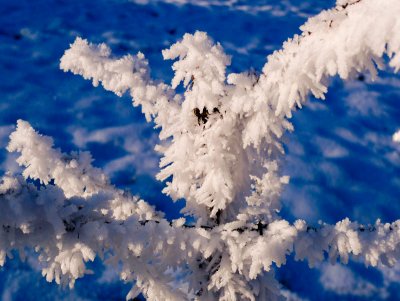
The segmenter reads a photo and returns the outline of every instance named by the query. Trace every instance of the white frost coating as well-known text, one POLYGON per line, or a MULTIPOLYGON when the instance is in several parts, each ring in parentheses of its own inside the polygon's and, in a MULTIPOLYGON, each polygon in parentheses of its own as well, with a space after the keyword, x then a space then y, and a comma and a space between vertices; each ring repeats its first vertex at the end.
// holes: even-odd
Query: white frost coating
MULTIPOLYGON (((5 256, 12 258, 11 251, 18 250, 23 259, 25 247, 29 247, 37 251, 43 267, 42 273, 48 281, 55 281, 59 284, 73 287, 75 280, 83 276, 88 272, 85 266, 85 262, 94 260, 96 254, 103 258, 105 250, 111 251, 113 256, 107 260, 108 264, 114 265, 122 263, 123 270, 121 276, 126 281, 138 280, 142 289, 155 296, 154 300, 185 300, 182 292, 177 291, 169 285, 171 277, 163 273, 167 267, 175 264, 180 261, 181 256, 176 257, 179 250, 174 246, 176 234, 166 221, 148 221, 145 225, 139 222, 143 218, 127 207, 123 218, 115 218, 112 213, 115 207, 112 197, 106 194, 95 195, 86 199, 74 198, 67 199, 59 188, 49 185, 44 189, 39 190, 31 184, 27 184, 23 179, 5 175, 0 185, 0 200, 2 208, 0 215, 2 226, 0 233, 0 243, 1 265, 5 264, 5 256), (159 257, 164 257, 165 263, 156 264, 159 257), (154 261, 152 265, 147 264, 150 260, 154 261)), ((190 243, 190 239, 185 237, 185 241, 190 243)), ((131 198, 132 204, 136 200, 131 198)), ((189 233, 184 235, 193 236, 189 233)))
POLYGON ((400 220, 390 223, 382 224, 379 219, 375 224, 366 226, 345 219, 334 225, 321 224, 317 227, 308 227, 304 221, 297 221, 295 227, 297 228, 298 234, 295 244, 296 259, 302 260, 307 259, 310 266, 315 266, 316 263, 324 260, 324 253, 328 253, 329 259, 333 264, 338 258, 343 263, 348 263, 349 257, 353 256, 360 259, 368 266, 377 266, 379 262, 391 267, 397 262, 400 257, 399 251, 400 243, 400 220))
POLYGON ((317 98, 323 98, 327 90, 326 83, 327 78, 338 74, 342 79, 346 79, 355 73, 367 70, 375 77, 376 73, 376 67, 383 68, 381 57, 386 54, 391 58, 389 64, 397 72, 400 67, 400 21, 398 17, 400 13, 400 4, 398 0, 361 0, 345 1, 338 1, 336 8, 322 12, 315 17, 309 19, 305 24, 300 27, 302 34, 291 39, 284 43, 283 49, 275 52, 268 57, 268 61, 263 70, 263 75, 260 80, 260 84, 268 94, 268 98, 276 104, 276 115, 283 114, 291 117, 291 111, 296 105, 300 107, 306 101, 309 91, 317 98))
POLYGON ((67 197, 78 196, 85 197, 97 193, 107 187, 108 181, 105 175, 98 169, 91 166, 92 156, 87 152, 73 153, 70 155, 62 154, 59 150, 53 149, 53 142, 52 138, 40 135, 26 122, 18 119, 17 128, 10 136, 10 142, 7 148, 8 151, 13 152, 17 151, 22 154, 16 161, 21 165, 26 167, 23 173, 25 178, 39 179, 41 183, 48 184, 53 178, 56 185, 59 186, 67 197))
POLYGON ((111 52, 110 48, 104 44, 97 45, 89 44, 85 39, 77 38, 69 50, 67 50, 61 59, 60 64, 60 68, 65 71, 70 71, 76 74, 80 74, 86 79, 92 79, 93 85, 96 86, 101 83, 105 89, 113 92, 119 96, 129 90, 133 99, 133 103, 136 107, 140 104, 148 122, 152 117, 155 118, 156 123, 160 125, 166 125, 170 123, 170 119, 174 119, 176 107, 179 98, 170 87, 160 82, 152 81, 149 77, 149 72, 148 63, 143 54, 139 52, 136 56, 127 55, 120 59, 115 60, 110 58, 111 52))
MULTIPOLYGON (((132 299, 142 292, 148 300, 279 300, 282 294, 281 286, 274 278, 273 267, 285 264, 287 255, 294 252, 297 260, 308 260, 311 267, 328 257, 331 262, 347 263, 351 257, 363 260, 365 264, 375 266, 379 263, 390 266, 399 259, 400 221, 389 224, 376 223, 366 226, 345 219, 333 225, 321 224, 312 226, 301 220, 291 224, 279 216, 281 191, 290 179, 280 174, 279 165, 283 151, 281 139, 285 132, 294 129, 289 121, 292 110, 303 105, 309 92, 322 99, 327 89, 328 78, 337 74, 344 80, 366 69, 376 76, 375 64, 382 68, 381 56, 389 56, 389 64, 396 72, 400 66, 400 3, 396 0, 338 0, 335 9, 322 12, 301 27, 303 34, 287 41, 281 50, 269 56, 262 74, 252 72, 226 75, 226 68, 230 63, 230 57, 203 32, 184 35, 183 39, 162 52, 164 58, 175 60, 172 67, 175 74, 171 86, 151 79, 148 64, 143 54, 113 58, 109 47, 103 44, 94 45, 78 37, 61 59, 60 69, 79 74, 119 96, 127 92, 132 96, 134 106, 141 105, 147 120, 153 119, 160 132, 161 143, 156 149, 163 154, 157 179, 168 180, 163 191, 174 200, 184 198, 186 203, 183 213, 193 217, 167 221, 148 204, 112 186, 100 170, 91 166, 91 156, 87 153, 74 153, 67 155, 54 148, 52 139, 38 134, 27 122, 19 121, 15 132, 11 134, 8 150, 19 152, 18 164, 24 166, 23 177, 40 180, 45 187, 40 190, 19 176, 5 175, 0 185, 0 264, 16 249, 22 255, 25 247, 34 248, 43 264, 43 274, 47 280, 70 286, 87 272, 85 262, 113 254, 105 263, 116 267, 122 264, 121 279, 136 283, 126 298, 132 299), (185 90, 181 95, 174 92, 180 83, 185 90)), ((396 132, 393 139, 400 140, 396 132)))
POLYGON ((129 89, 132 83, 134 74, 133 73, 135 67, 140 77, 147 77, 147 65, 143 55, 139 53, 136 57, 126 56, 118 60, 114 61, 108 59, 111 53, 111 51, 107 45, 101 44, 97 46, 89 45, 87 41, 77 37, 75 42, 71 45, 71 49, 67 51, 61 60, 60 67, 64 70, 69 70, 76 74, 80 74, 86 79, 92 79, 94 87, 101 83, 105 89, 113 92, 120 96, 129 89))
POLYGON ((126 56, 121 59, 110 59, 110 49, 103 45, 96 46, 78 38, 65 53, 61 60, 61 68, 94 80, 94 84, 101 82, 106 89, 113 91, 118 95, 129 89, 135 104, 141 104, 145 113, 150 116, 157 115, 155 122, 162 130, 159 138, 164 139, 172 136, 172 140, 169 140, 156 148, 165 155, 160 162, 162 169, 157 178, 161 180, 172 178, 163 191, 174 199, 184 198, 188 202, 184 212, 195 215, 205 221, 210 217, 229 219, 234 218, 238 211, 246 207, 244 196, 251 191, 252 179, 249 175, 261 176, 260 171, 267 170, 266 166, 275 161, 276 150, 282 150, 275 137, 281 136, 286 128, 290 129, 290 125, 285 119, 274 117, 274 112, 270 110, 271 119, 265 120, 267 124, 275 123, 263 144, 258 143, 258 151, 247 147, 247 132, 240 133, 248 122, 248 118, 240 118, 244 113, 238 108, 230 106, 229 99, 246 100, 247 88, 238 83, 238 89, 226 84, 225 68, 231 62, 220 45, 214 45, 204 32, 197 32, 193 35, 186 34, 181 42, 174 44, 170 49, 162 51, 165 59, 179 59, 172 65, 175 73, 172 85, 174 89, 182 81, 186 91, 182 97, 175 96, 179 101, 171 101, 171 88, 162 83, 156 86, 148 76, 147 63, 140 54, 136 57, 126 56), (121 70, 121 61, 125 62, 121 70), (257 163, 261 160, 261 167, 257 163))
POLYGON ((276 127, 278 139, 282 133, 282 129, 289 128, 288 125, 282 126, 275 121, 284 116, 290 118, 294 109, 301 108, 311 93, 314 97, 324 99, 329 77, 338 75, 345 80, 364 70, 369 71, 374 79, 377 75, 376 67, 383 69, 382 56, 386 55, 390 58, 389 65, 397 72, 400 66, 400 5, 398 0, 360 0, 349 1, 338 1, 338 6, 330 10, 324 11, 309 20, 301 27, 302 34, 287 40, 281 49, 268 56, 267 62, 263 68, 263 73, 260 77, 252 92, 259 90, 256 94, 261 96, 248 98, 253 104, 247 104, 250 118, 247 134, 246 141, 257 146, 260 140, 264 139, 276 127), (271 107, 276 120, 271 115, 271 110, 265 107, 271 107), (268 124, 267 120, 275 120, 268 124))
POLYGON ((21 154, 17 160, 20 165, 25 167, 23 175, 26 179, 29 178, 40 180, 41 184, 47 184, 54 179, 54 184, 59 187, 67 198, 74 197, 81 197, 86 198, 98 193, 106 193, 113 197, 114 206, 113 213, 114 217, 118 218, 122 218, 127 210, 134 211, 142 216, 142 219, 154 219, 156 215, 154 209, 142 200, 135 199, 136 203, 133 205, 131 196, 117 189, 109 183, 107 178, 100 169, 96 168, 91 165, 92 158, 89 152, 83 152, 67 154, 63 153, 59 150, 53 148, 53 140, 49 137, 40 135, 26 121, 18 120, 16 130, 10 136, 10 142, 7 148, 9 152, 18 152, 21 154))
POLYGON ((197 32, 193 35, 189 34, 185 34, 182 41, 171 46, 170 48, 162 51, 164 59, 174 60, 180 58, 172 65, 172 69, 176 72, 172 82, 172 88, 176 88, 182 81, 185 88, 190 84, 191 93, 186 95, 185 103, 186 101, 190 109, 201 108, 205 107, 211 112, 214 108, 219 106, 218 96, 224 95, 225 91, 225 71, 227 66, 230 65, 230 59, 224 52, 220 44, 214 45, 205 32, 197 32))

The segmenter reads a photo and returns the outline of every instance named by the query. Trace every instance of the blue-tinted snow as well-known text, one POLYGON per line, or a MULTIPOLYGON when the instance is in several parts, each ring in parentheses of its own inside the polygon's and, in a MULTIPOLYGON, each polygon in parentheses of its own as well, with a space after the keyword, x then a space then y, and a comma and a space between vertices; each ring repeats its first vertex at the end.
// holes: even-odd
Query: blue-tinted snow
MULTIPOLYGON (((27 120, 42 133, 54 137, 56 145, 67 152, 78 148, 92 151, 96 165, 103 168, 117 186, 128 189, 167 212, 169 219, 177 216, 182 203, 174 204, 161 194, 162 184, 154 179, 158 164, 158 155, 152 150, 157 141, 157 133, 147 124, 138 108, 133 108, 128 97, 119 98, 70 73, 64 73, 58 69, 59 58, 77 35, 95 43, 104 42, 111 46, 116 56, 141 51, 150 59, 153 77, 169 80, 172 76, 169 63, 162 60, 161 51, 181 37, 185 32, 206 31, 234 57, 230 71, 236 72, 254 68, 259 71, 265 62, 265 56, 281 45, 284 40, 294 34, 307 17, 333 5, 335 1, 278 1, 254 0, 250 1, 196 0, 110 0, 85 1, 61 0, 10 1, 0 0, 0 167, 2 171, 18 168, 4 149, 16 120, 20 118, 27 120)), ((283 214, 288 219, 302 218, 315 223, 321 220, 332 223, 345 217, 368 223, 380 218, 385 221, 392 221, 400 217, 399 191, 400 148, 391 142, 391 136, 399 126, 400 108, 397 104, 400 94, 400 77, 382 72, 379 80, 371 82, 368 75, 347 83, 334 79, 325 102, 311 100, 307 107, 294 115, 295 132, 286 136, 286 155, 284 172, 291 176, 291 181, 283 196, 284 205, 283 214)), ((315 269, 309 269, 306 263, 290 261, 276 273, 283 286, 298 297, 310 300, 397 300, 399 293, 400 268, 365 268, 360 262, 352 262, 347 266, 339 267, 325 264, 315 269)), ((90 266, 96 273, 78 281, 74 290, 63 289, 42 279, 35 256, 28 256, 29 261, 9 260, 0 273, 0 300, 123 300, 130 287, 118 281, 117 274, 96 261, 90 266)))

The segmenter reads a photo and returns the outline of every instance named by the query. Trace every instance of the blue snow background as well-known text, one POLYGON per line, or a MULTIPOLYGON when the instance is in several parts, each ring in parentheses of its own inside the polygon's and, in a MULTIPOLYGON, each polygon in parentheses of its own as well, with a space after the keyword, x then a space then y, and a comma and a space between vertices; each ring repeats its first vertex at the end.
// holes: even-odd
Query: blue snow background
MULTIPOLYGON (((147 124, 138 107, 134 109, 128 96, 120 98, 100 88, 94 88, 89 81, 59 70, 59 59, 78 35, 94 43, 106 42, 117 56, 142 51, 150 61, 153 76, 168 81, 172 78, 170 63, 162 60, 161 51, 181 38, 185 32, 205 31, 233 57, 229 72, 239 72, 253 68, 260 71, 267 55, 277 48, 288 38, 299 32, 298 28, 308 17, 334 5, 335 1, 257 0, 251 1, 197 0, 101 0, 91 1, 59 0, 0 0, 0 172, 19 170, 14 161, 15 155, 6 153, 8 137, 18 119, 28 120, 40 133, 54 137, 56 145, 66 151, 80 149, 89 150, 95 159, 94 165, 103 168, 116 186, 130 190, 167 213, 168 218, 176 218, 183 203, 172 204, 161 192, 163 184, 155 180, 159 157, 153 150, 158 138, 152 124, 147 124)), ((291 181, 283 195, 283 215, 290 220, 301 218, 314 223, 320 220, 333 223, 346 217, 365 223, 372 223, 378 218, 390 222, 400 217, 400 204, 398 200, 400 189, 400 146, 393 143, 390 136, 399 128, 400 109, 398 102, 400 95, 400 77, 388 71, 380 73, 379 79, 372 83, 368 74, 345 83, 333 78, 326 101, 311 100, 305 108, 294 115, 295 132, 286 135, 284 173, 291 176, 291 181)), ((324 264, 310 270, 305 262, 296 262, 290 256, 287 265, 277 270, 277 277, 285 289, 291 291, 290 300, 400 300, 400 265, 393 268, 366 268, 361 262, 353 261, 347 266, 324 264)), ((27 261, 9 260, 0 270, 0 300, 123 300, 131 285, 119 282, 117 274, 97 261, 89 265, 96 273, 77 281, 74 290, 63 289, 41 277, 39 266, 34 256, 29 256, 27 261)))

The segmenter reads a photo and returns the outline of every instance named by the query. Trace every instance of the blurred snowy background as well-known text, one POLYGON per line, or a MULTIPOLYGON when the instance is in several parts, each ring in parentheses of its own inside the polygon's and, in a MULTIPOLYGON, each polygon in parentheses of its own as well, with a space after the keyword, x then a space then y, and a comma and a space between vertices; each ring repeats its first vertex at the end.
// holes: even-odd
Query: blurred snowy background
MULTIPOLYGON (((119 98, 101 88, 93 88, 90 82, 59 70, 59 59, 76 37, 80 36, 94 43, 106 42, 117 56, 142 51, 150 61, 153 76, 168 81, 172 78, 170 63, 162 60, 161 51, 182 37, 185 32, 205 31, 233 57, 229 72, 238 72, 250 69, 261 70, 267 55, 279 48, 283 41, 299 32, 298 28, 308 17, 334 5, 335 0, 250 0, 246 1, 232 0, 104 0, 88 1, 66 0, 0 0, 0 170, 18 170, 13 157, 5 151, 9 134, 13 129, 17 119, 27 120, 40 132, 54 137, 56 145, 66 151, 78 149, 89 150, 95 159, 94 165, 102 167, 117 186, 132 191, 167 213, 168 218, 178 217, 182 203, 172 204, 161 192, 163 185, 155 180, 154 176, 158 169, 158 156, 153 150, 158 138, 151 124, 146 124, 139 108, 133 108, 128 97, 119 98)), ((400 204, 398 197, 400 190, 400 146, 393 143, 390 136, 400 127, 400 108, 397 103, 400 97, 400 76, 382 71, 378 80, 372 83, 368 74, 345 83, 333 78, 326 102, 311 100, 307 107, 294 115, 295 132, 287 135, 284 173, 291 176, 291 181, 283 195, 283 215, 290 220, 301 218, 314 223, 320 220, 333 223, 346 217, 365 223, 372 223, 378 218, 388 222, 400 218, 400 204)), ((314 269, 309 269, 306 263, 289 259, 288 265, 277 270, 277 276, 284 288, 291 292, 289 300, 400 300, 400 265, 393 268, 365 268, 362 263, 352 261, 348 266, 324 264, 314 269)), ((96 273, 78 281, 74 290, 63 289, 41 277, 38 264, 34 256, 28 256, 28 261, 10 260, 0 271, 0 300, 124 300, 130 285, 119 282, 117 273, 104 267, 99 260, 90 265, 96 273)))

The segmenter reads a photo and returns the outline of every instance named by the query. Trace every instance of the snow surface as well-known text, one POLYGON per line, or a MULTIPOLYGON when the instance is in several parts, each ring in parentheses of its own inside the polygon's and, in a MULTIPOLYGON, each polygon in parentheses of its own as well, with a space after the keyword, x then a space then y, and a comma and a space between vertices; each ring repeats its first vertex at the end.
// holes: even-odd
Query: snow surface
MULTIPOLYGON (((59 69, 59 58, 78 35, 95 43, 106 42, 117 56, 142 51, 150 61, 153 77, 171 79, 170 63, 162 60, 161 50, 174 43, 186 32, 205 31, 233 57, 230 71, 239 72, 253 67, 259 71, 265 63, 265 57, 295 33, 306 18, 334 5, 334 1, 254 1, 134 0, 64 1, 60 0, 14 1, 0 0, 0 154, 1 170, 17 169, 13 155, 8 155, 5 150, 9 135, 19 118, 29 121, 39 132, 53 137, 56 145, 67 151, 77 149, 89 150, 95 159, 94 165, 103 168, 117 186, 129 189, 167 213, 168 218, 178 217, 182 203, 172 204, 161 192, 163 185, 155 180, 159 159, 153 150, 158 138, 151 125, 146 123, 139 109, 132 107, 129 97, 118 98, 100 88, 94 89, 90 83, 59 69)), ((400 108, 395 104, 400 95, 400 76, 382 72, 376 81, 372 82, 368 74, 346 83, 334 79, 325 101, 314 101, 293 116, 294 133, 287 135, 285 148, 287 153, 284 172, 292 177, 284 195, 284 216, 291 221, 300 218, 316 223, 320 219, 331 224, 346 217, 364 223, 373 223, 378 217, 388 223, 400 217, 399 191, 400 147, 391 137, 399 127, 400 108)), ((392 269, 382 267, 366 269, 360 262, 352 262, 346 266, 333 266, 326 264, 311 270, 306 264, 289 259, 287 265, 277 270, 278 278, 286 290, 289 300, 397 300, 400 289, 399 283, 400 265, 392 269)), ((0 300, 124 300, 129 287, 119 282, 115 272, 104 267, 96 260, 91 267, 96 273, 77 281, 74 291, 66 290, 44 280, 33 256, 28 256, 27 262, 8 261, 0 273, 0 300)))

